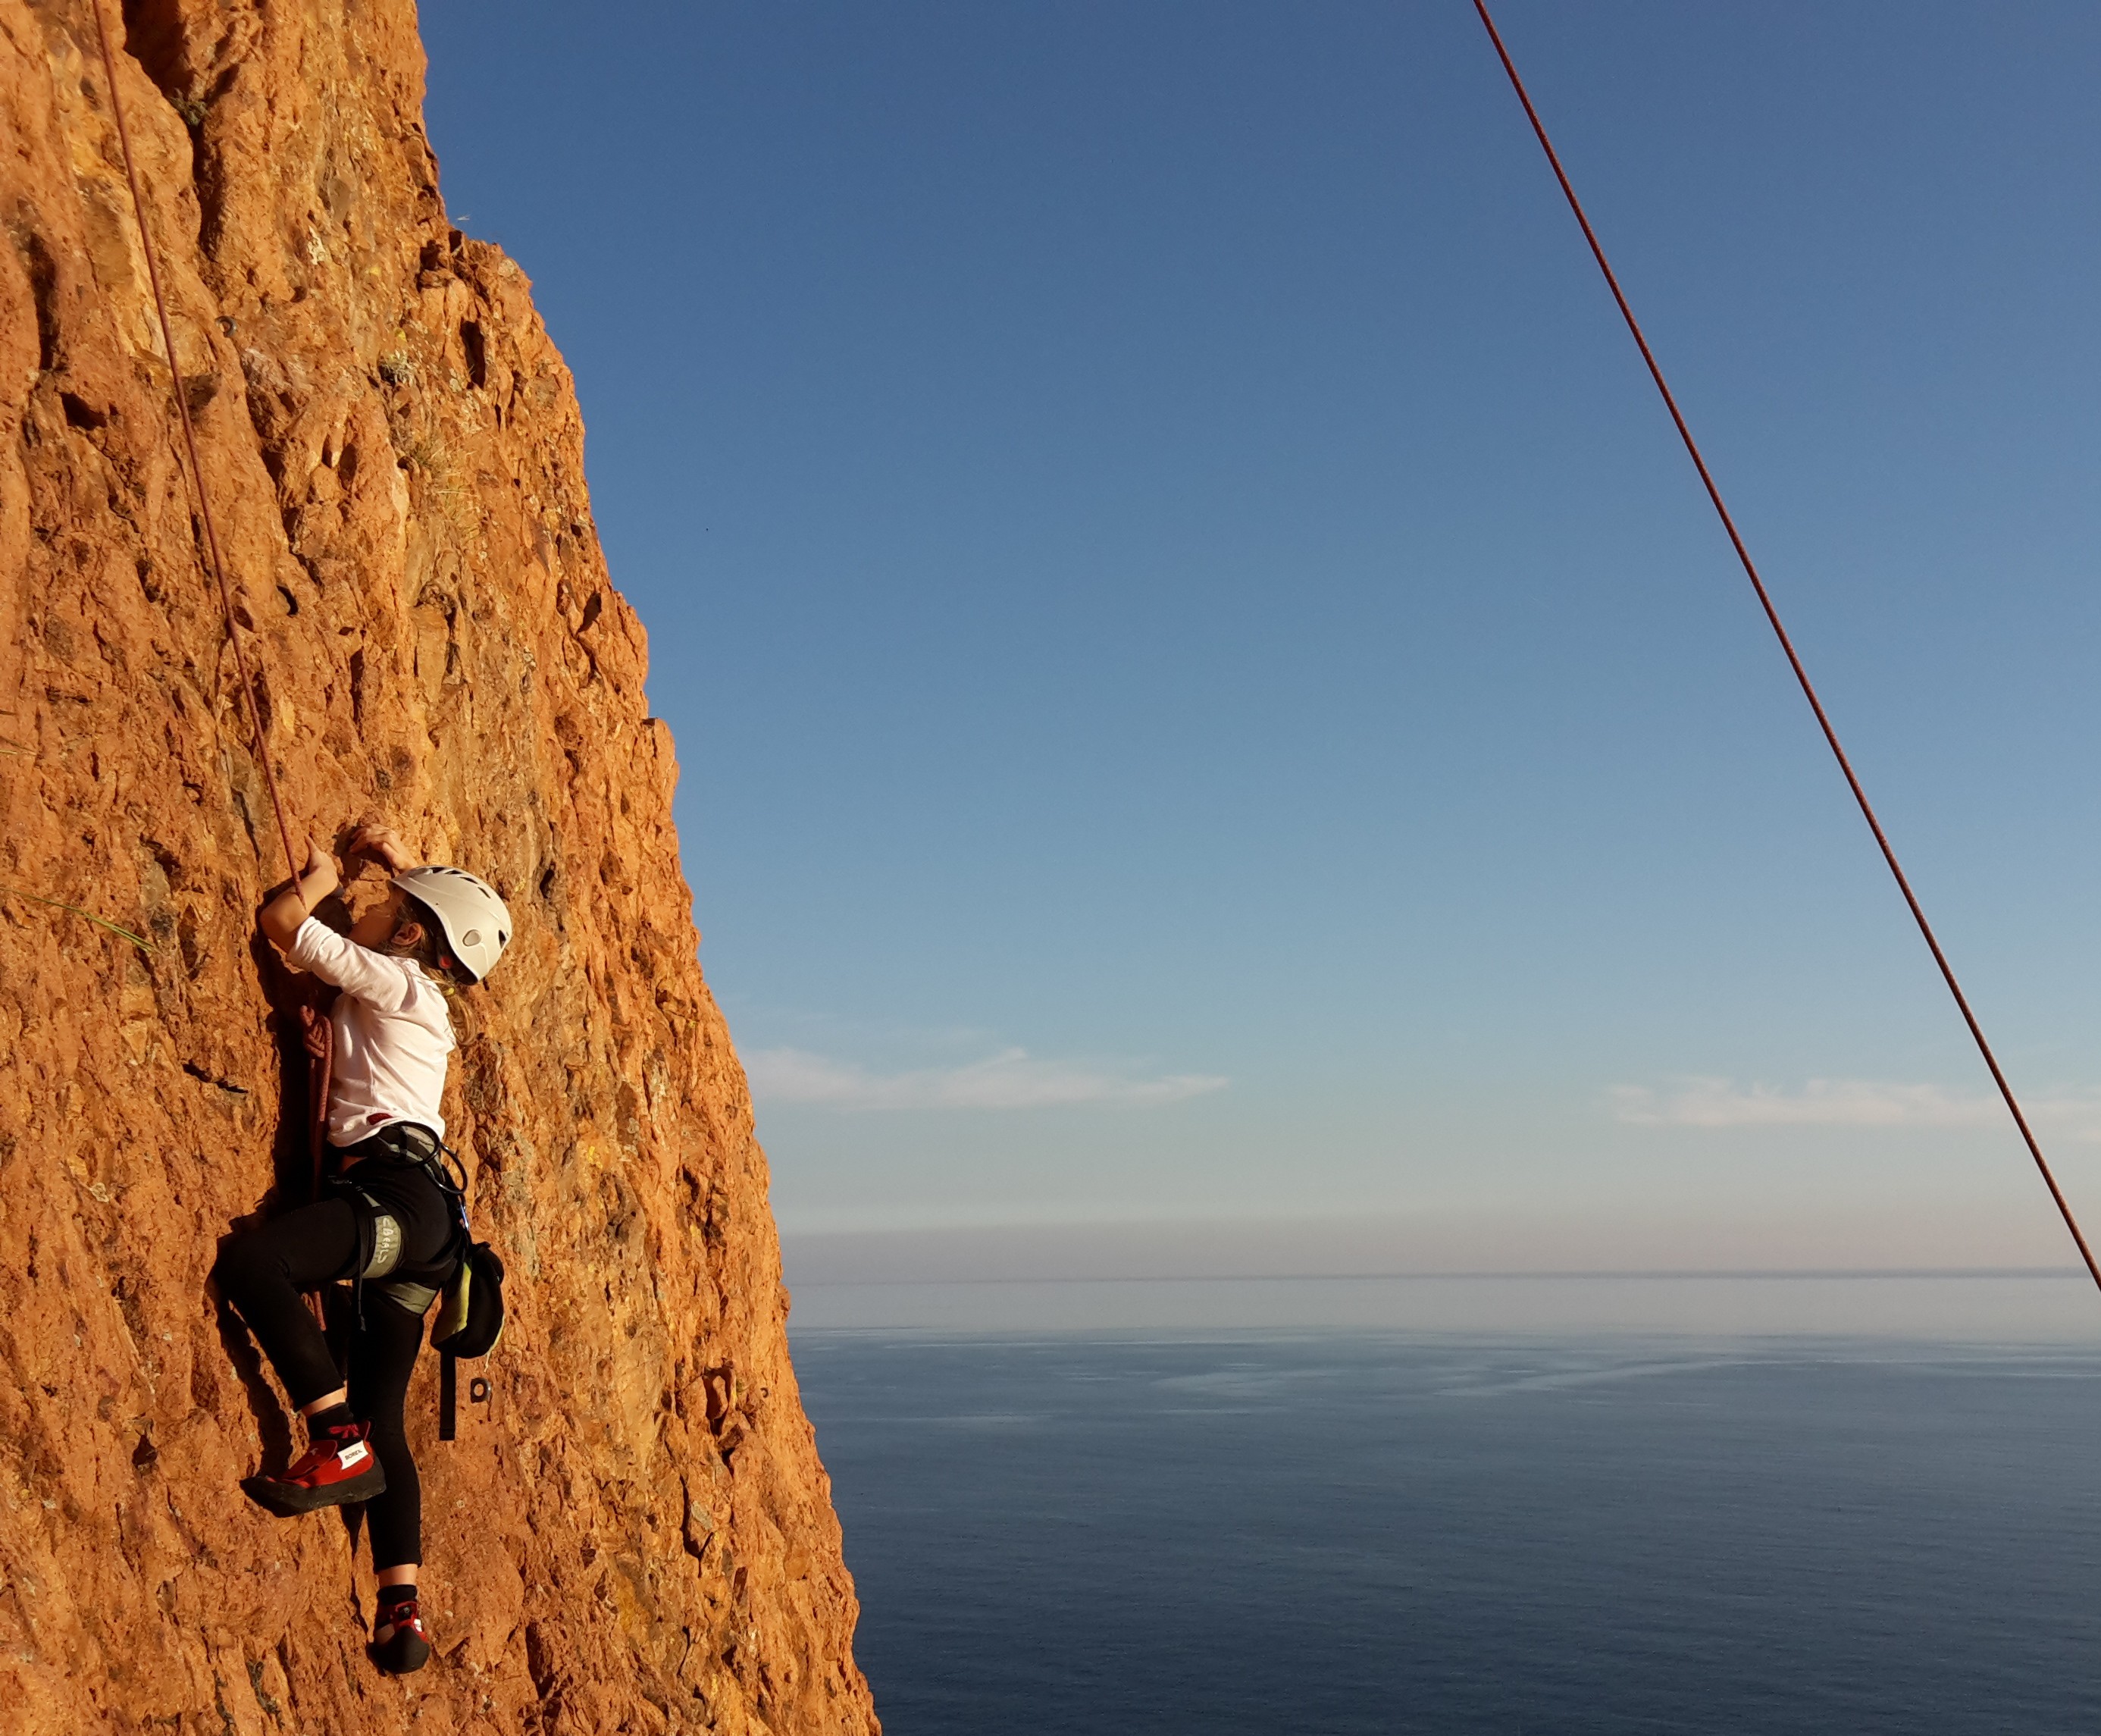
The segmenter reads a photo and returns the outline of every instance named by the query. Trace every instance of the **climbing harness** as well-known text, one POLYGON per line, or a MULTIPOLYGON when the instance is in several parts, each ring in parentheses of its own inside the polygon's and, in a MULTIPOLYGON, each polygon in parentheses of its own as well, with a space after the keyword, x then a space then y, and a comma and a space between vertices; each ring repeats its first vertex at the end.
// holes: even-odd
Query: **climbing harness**
POLYGON ((111 104, 155 308, 172 379, 174 398, 187 452, 208 561, 217 585, 241 692, 254 737, 254 756, 268 795, 286 858, 287 873, 295 883, 299 874, 299 860, 272 769, 259 706, 238 629, 232 590, 225 572, 171 326, 120 93, 114 55, 108 29, 104 0, 91 0, 111 104))
POLYGON ((2101 1270, 2015 1096, 1900 864, 1841 742, 1602 247, 1484 0, 1472 2, 1544 153, 1697 472, 1702 485, 1860 810, 2090 1276, 2101 1288, 2101 1270))
MULTIPOLYGON (((488 1243, 474 1240, 466 1204, 467 1176, 462 1159, 435 1132, 417 1123, 396 1123, 338 1154, 386 1161, 422 1170, 445 1199, 452 1233, 438 1259, 427 1266, 400 1269, 403 1232, 383 1204, 359 1187, 357 1170, 338 1176, 334 1185, 351 1198, 359 1220, 359 1241, 352 1306, 361 1321, 365 1283, 419 1318, 443 1297, 430 1339, 440 1356, 439 1404, 440 1440, 456 1439, 457 1362, 488 1355, 500 1339, 504 1322, 502 1261, 488 1243)), ((487 1382, 477 1379, 472 1397, 485 1398, 487 1382)))

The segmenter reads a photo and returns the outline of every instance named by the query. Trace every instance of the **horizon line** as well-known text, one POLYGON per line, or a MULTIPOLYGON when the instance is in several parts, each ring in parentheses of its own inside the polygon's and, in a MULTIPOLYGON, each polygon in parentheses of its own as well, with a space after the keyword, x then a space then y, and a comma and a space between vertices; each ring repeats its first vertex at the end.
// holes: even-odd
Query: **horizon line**
POLYGON ((2005 1267, 1662 1269, 1521 1270, 1482 1269, 1418 1272, 1171 1273, 807 1279, 791 1285, 792 1289, 900 1286, 911 1285, 1008 1286, 1024 1284, 1360 1282, 1461 1280, 1471 1281, 1781 1280, 1870 1281, 1940 1278, 1999 1279, 2082 1278, 2088 1276, 2081 1266, 2005 1267))

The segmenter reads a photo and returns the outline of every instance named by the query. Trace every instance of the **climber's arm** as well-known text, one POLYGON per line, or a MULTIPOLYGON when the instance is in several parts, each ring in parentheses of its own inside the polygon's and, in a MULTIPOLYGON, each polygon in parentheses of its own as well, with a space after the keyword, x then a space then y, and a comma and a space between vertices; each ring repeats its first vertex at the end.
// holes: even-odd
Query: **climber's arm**
POLYGON ((308 839, 307 864, 294 883, 264 906, 260 920, 264 936, 281 951, 288 949, 301 923, 308 917, 313 906, 338 889, 339 879, 332 854, 318 838, 308 839))

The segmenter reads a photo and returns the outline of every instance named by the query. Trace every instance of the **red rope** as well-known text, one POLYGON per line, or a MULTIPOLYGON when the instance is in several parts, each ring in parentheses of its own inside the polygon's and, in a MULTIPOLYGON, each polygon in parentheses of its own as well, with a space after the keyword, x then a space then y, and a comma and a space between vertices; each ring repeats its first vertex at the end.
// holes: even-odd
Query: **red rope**
POLYGON ((254 742, 255 755, 270 799, 286 857, 288 873, 296 883, 300 864, 272 771, 259 707, 236 620, 232 590, 226 576, 162 287, 157 255, 148 224, 118 86, 116 65, 102 0, 91 0, 114 118, 141 240, 155 307, 173 379, 175 399, 194 485, 210 565, 218 587, 254 742))
POLYGON ((1854 798, 2053 1201, 2098 1287, 2101 1286, 2101 1270, 2064 1195, 1869 800, 1675 400, 1483 0, 1472 2, 1555 175, 1766 616, 1854 798))

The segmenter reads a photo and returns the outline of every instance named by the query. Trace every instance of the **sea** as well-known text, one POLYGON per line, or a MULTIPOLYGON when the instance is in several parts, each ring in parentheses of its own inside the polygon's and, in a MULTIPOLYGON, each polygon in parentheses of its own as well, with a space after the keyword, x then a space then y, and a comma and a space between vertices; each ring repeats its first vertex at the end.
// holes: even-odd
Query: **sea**
POLYGON ((889 1736, 1366 1736, 1378 1733, 1909 1733, 1914 1736, 2101 1730, 2101 1347, 2073 1339, 2028 1344, 1804 1334, 1432 1331, 1307 1326, 1219 1329, 798 1328, 795 1361, 839 1513, 862 1610, 856 1648, 889 1736))

